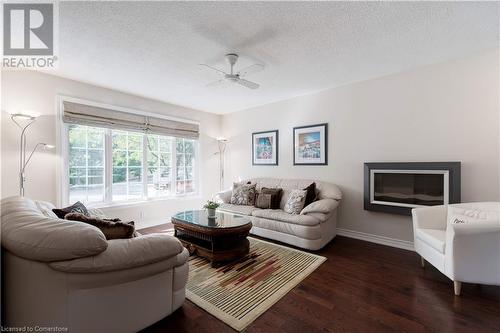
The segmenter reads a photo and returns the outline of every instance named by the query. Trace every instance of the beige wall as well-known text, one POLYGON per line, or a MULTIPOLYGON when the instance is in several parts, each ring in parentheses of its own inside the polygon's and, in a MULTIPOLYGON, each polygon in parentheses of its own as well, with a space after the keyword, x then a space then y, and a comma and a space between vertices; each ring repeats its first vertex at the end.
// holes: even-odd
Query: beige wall
POLYGON ((318 179, 338 184, 342 188, 345 198, 341 205, 339 227, 356 231, 404 240, 412 240, 411 218, 407 217, 367 211, 363 210, 363 163, 382 161, 462 161, 462 201, 500 200, 499 178, 499 68, 498 51, 417 69, 411 71, 358 83, 230 114, 223 117, 223 128, 230 141, 227 158, 228 180, 256 176, 262 176, 318 179), (292 127, 329 122, 329 166, 293 166, 292 151, 292 127), (251 166, 251 132, 279 129, 279 166, 251 166))
MULTIPOLYGON (((85 99, 97 102, 190 119, 200 122, 201 182, 201 194, 199 198, 189 199, 158 201, 140 205, 116 207, 106 211, 111 215, 138 221, 140 226, 167 221, 173 212, 186 208, 200 207, 202 202, 218 190, 218 158, 213 154, 218 150, 215 138, 221 135, 221 116, 185 108, 82 83, 41 73, 24 71, 2 72, 1 107, 2 111, 1 136, 1 198, 18 194, 19 129, 12 123, 7 112, 12 113, 28 109, 38 111, 41 115, 30 128, 28 134, 28 149, 38 142, 56 143, 56 98, 58 94, 85 99)), ((26 196, 36 199, 57 202, 56 170, 61 157, 54 151, 40 151, 34 156, 27 169, 26 196)))
MULTIPOLYGON (((221 127, 230 141, 226 157, 227 187, 231 180, 253 176, 262 176, 319 179, 338 184, 342 188, 345 198, 341 205, 339 227, 356 231, 405 240, 412 240, 411 219, 407 217, 363 211, 363 161, 462 161, 462 201, 500 200, 500 149, 499 70, 498 51, 485 54, 341 87, 223 116, 213 115, 45 74, 33 72, 2 72, 1 177, 1 197, 16 195, 18 190, 18 148, 19 132, 6 113, 30 108, 43 114, 30 130, 28 147, 32 147, 37 142, 56 143, 56 95, 60 94, 99 102, 200 121, 201 136, 200 140, 202 192, 200 198, 152 202, 146 204, 117 207, 105 210, 109 215, 137 220, 141 226, 167 221, 173 212, 183 209, 198 207, 218 189, 218 158, 213 154, 218 150, 214 138, 221 135, 221 127), (292 127, 322 122, 329 122, 329 166, 292 166, 292 127), (251 132, 280 129, 280 165, 276 167, 251 166, 251 132)), ((27 170, 26 195, 32 198, 57 202, 56 169, 60 157, 54 152, 38 152, 27 170)))

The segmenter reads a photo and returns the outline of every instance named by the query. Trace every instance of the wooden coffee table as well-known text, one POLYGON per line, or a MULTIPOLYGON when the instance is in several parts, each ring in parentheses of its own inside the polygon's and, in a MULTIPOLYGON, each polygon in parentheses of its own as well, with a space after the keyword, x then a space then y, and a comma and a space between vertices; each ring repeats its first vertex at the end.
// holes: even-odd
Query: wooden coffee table
POLYGON ((211 261, 212 266, 225 262, 232 261, 242 257, 249 253, 249 242, 247 238, 252 225, 250 220, 242 216, 225 212, 217 212, 215 218, 209 218, 205 210, 191 210, 181 212, 172 216, 172 222, 174 226, 175 235, 189 251, 193 255, 197 255, 205 258, 211 261))

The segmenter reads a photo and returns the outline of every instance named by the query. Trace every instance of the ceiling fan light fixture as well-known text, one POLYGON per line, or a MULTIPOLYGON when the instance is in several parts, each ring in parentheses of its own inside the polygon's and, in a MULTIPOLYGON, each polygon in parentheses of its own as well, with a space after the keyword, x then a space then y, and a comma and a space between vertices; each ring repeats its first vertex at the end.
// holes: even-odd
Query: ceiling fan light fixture
POLYGON ((218 73, 223 75, 222 79, 209 83, 205 86, 209 87, 213 87, 222 85, 225 83, 236 83, 244 87, 251 89, 256 89, 260 87, 260 85, 254 82, 244 79, 246 75, 260 71, 264 69, 264 66, 261 64, 255 64, 246 67, 238 71, 234 72, 234 67, 239 57, 236 53, 230 53, 225 55, 226 61, 230 64, 230 69, 229 73, 223 71, 219 69, 206 64, 200 64, 200 65, 215 71, 218 73))

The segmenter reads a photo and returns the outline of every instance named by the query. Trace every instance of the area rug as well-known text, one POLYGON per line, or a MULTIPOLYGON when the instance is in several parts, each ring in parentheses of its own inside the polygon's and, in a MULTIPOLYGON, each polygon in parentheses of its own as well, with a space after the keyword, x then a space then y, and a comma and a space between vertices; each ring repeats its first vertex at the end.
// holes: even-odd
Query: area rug
POLYGON ((275 303, 323 263, 327 259, 321 256, 255 239, 250 237, 250 253, 242 259, 218 268, 212 268, 209 262, 201 258, 194 256, 190 258, 189 263, 190 270, 186 293, 186 297, 194 303, 236 330, 241 331, 267 310, 275 303))

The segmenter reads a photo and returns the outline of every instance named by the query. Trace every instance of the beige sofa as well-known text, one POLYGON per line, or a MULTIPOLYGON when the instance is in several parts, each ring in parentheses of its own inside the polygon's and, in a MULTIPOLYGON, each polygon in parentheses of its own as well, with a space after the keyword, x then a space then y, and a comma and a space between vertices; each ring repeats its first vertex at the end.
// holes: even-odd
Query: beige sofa
POLYGON ((274 188, 283 188, 283 193, 279 210, 261 209, 251 206, 243 206, 230 204, 232 190, 227 190, 217 194, 215 200, 221 204, 220 210, 246 216, 252 221, 253 226, 250 232, 253 234, 282 242, 305 249, 317 250, 323 247, 335 237, 337 221, 337 209, 342 198, 342 194, 337 185, 315 180, 318 200, 305 207, 299 215, 288 214, 282 210, 292 189, 303 189, 313 182, 313 180, 297 179, 253 178, 243 181, 255 183, 258 191, 263 187, 274 188))
POLYGON ((79 222, 57 219, 51 211, 53 205, 20 197, 10 197, 1 200, 1 215, 2 269, 4 288, 4 321, 7 326, 23 326, 67 327, 70 332, 136 332, 167 316, 183 304, 188 273, 188 253, 177 239, 164 234, 151 234, 129 239, 107 240, 100 230, 90 225, 79 222))

